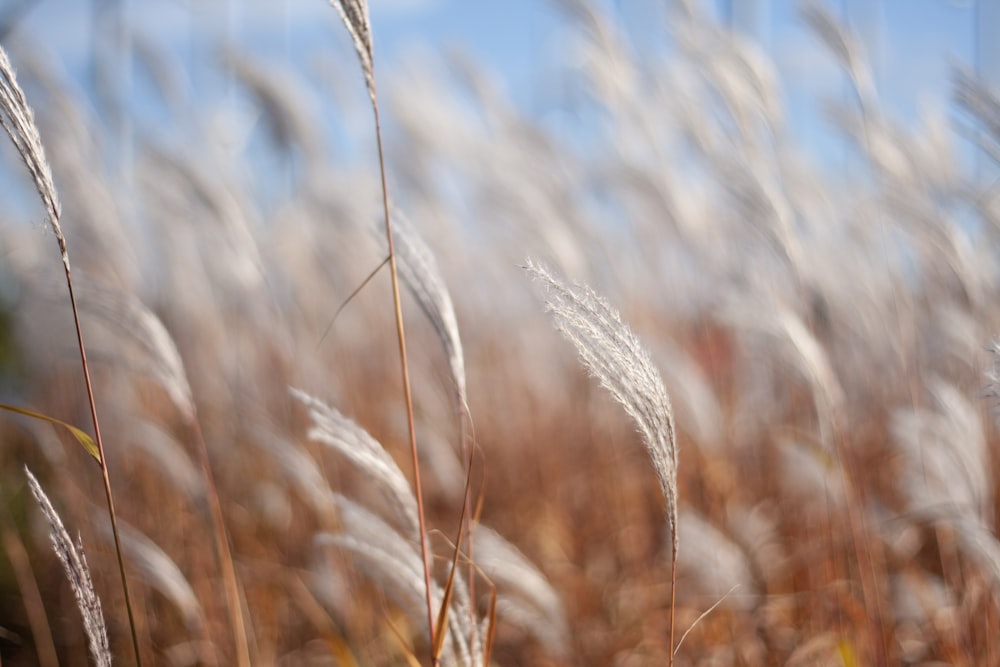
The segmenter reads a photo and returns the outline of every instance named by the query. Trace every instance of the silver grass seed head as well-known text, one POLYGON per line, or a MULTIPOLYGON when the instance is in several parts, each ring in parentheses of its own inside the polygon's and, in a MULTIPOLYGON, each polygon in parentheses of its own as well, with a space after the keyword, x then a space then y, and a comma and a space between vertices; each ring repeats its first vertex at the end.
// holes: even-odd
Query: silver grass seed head
POLYGON ((129 354, 119 346, 136 351, 137 358, 134 362, 138 368, 149 373, 168 395, 171 401, 186 421, 194 420, 197 410, 181 354, 173 338, 160 318, 137 298, 121 293, 105 290, 92 289, 85 292, 81 302, 82 308, 109 328, 115 335, 104 344, 118 346, 119 354, 124 360, 129 354))
MULTIPOLYGON (((334 546, 352 555, 371 578, 393 594, 409 613, 414 623, 421 624, 426 623, 422 608, 425 592, 420 551, 415 542, 400 533, 380 517, 361 505, 337 493, 331 493, 331 500, 337 508, 342 530, 336 533, 320 532, 313 538, 318 546, 334 546)), ((451 641, 445 643, 441 661, 442 666, 459 665, 479 665, 481 660, 473 660, 474 647, 467 644, 471 632, 466 623, 472 617, 465 595, 466 607, 459 606, 460 594, 452 598, 452 607, 449 616, 449 636, 451 641)), ((444 592, 439 584, 432 583, 431 594, 435 608, 443 602, 444 592)), ((455 579, 457 587, 460 578, 455 579)))
POLYGON ((73 542, 61 519, 37 480, 29 469, 24 467, 30 489, 47 520, 50 528, 50 537, 54 551, 58 557, 73 591, 84 622, 84 627, 93 660, 98 667, 111 667, 111 655, 106 628, 100 601, 94 589, 82 544, 73 542))
MULTIPOLYGON (((394 241, 400 277, 410 290, 433 327, 445 350, 460 409, 465 411, 467 404, 467 385, 463 347, 453 303, 441 270, 430 247, 414 225, 397 207, 393 206, 392 210, 394 241)), ((379 238, 384 244, 384 235, 379 228, 379 238)))
POLYGON ((801 9, 802 18, 846 71, 851 80, 862 107, 869 110, 874 110, 877 96, 873 76, 866 62, 862 46, 855 36, 845 29, 819 0, 809 0, 801 9))
POLYGON ((284 474, 285 478, 325 525, 336 525, 336 515, 330 500, 331 488, 322 474, 316 462, 307 452, 291 443, 287 442, 279 436, 274 435, 254 441, 260 448, 284 474))
POLYGON ((5 50, 0 46, 0 124, 9 136, 30 174, 47 213, 48 220, 57 239, 65 268, 69 271, 69 262, 65 239, 60 226, 61 207, 50 168, 31 109, 28 105, 23 92, 17 82, 14 71, 5 50))
POLYGON ((279 151, 288 153, 299 151, 308 165, 316 164, 321 158, 322 139, 314 132, 317 124, 311 116, 308 101, 297 85, 297 81, 278 69, 266 65, 234 49, 224 49, 220 55, 220 59, 252 97, 261 111, 270 135, 279 151))
POLYGON ((976 407, 956 387, 933 377, 928 384, 935 404, 934 408, 900 408, 893 413, 890 428, 903 464, 899 478, 900 485, 912 512, 936 507, 940 512, 946 508, 955 515, 968 515, 992 525, 989 499, 993 492, 988 473, 988 453, 985 436, 976 407))
POLYGON ((735 595, 727 598, 727 604, 750 610, 758 603, 758 590, 749 556, 744 549, 728 535, 695 512, 686 510, 680 519, 685 535, 685 551, 679 559, 684 571, 691 576, 703 593, 715 597, 727 596, 727 591, 733 591, 735 595))
POLYGON ((643 440, 660 483, 666 503, 674 557, 678 546, 678 498, 677 479, 678 459, 672 407, 661 377, 652 362, 648 353, 635 335, 622 321, 618 312, 592 290, 584 285, 569 286, 546 269, 529 259, 526 268, 533 278, 544 285, 547 310, 554 316, 556 326, 575 347, 584 364, 632 418, 643 440))
POLYGON ((365 78, 367 89, 374 105, 376 94, 373 61, 372 35, 367 0, 328 0, 340 15, 342 20, 352 39, 365 78))
POLYGON ((960 109, 971 116, 972 121, 980 124, 992 136, 994 143, 1000 136, 1000 96, 983 81, 976 77, 974 73, 962 68, 956 68, 952 76, 953 99, 960 109))
MULTIPOLYGON (((119 528, 123 549, 146 583, 172 604, 185 624, 187 631, 195 635, 202 635, 207 623, 201 603, 187 578, 173 559, 154 541, 137 529, 119 520, 119 528)), ((102 514, 96 514, 95 520, 100 532, 100 537, 109 545, 113 544, 114 538, 110 520, 102 514)))
POLYGON ((418 541, 420 532, 416 499, 404 474, 382 445, 356 423, 333 408, 306 393, 293 388, 290 393, 308 408, 313 425, 307 434, 310 440, 324 444, 337 452, 366 474, 392 504, 397 519, 404 527, 407 535, 418 541))
POLYGON ((1000 339, 995 339, 991 344, 988 349, 992 357, 992 363, 985 375, 987 380, 987 385, 984 396, 991 400, 991 410, 996 426, 1000 429, 1000 339))
POLYGON ((558 593, 542 572, 532 563, 512 544, 493 530, 481 524, 476 524, 472 533, 476 564, 499 590, 498 608, 505 619, 518 625, 524 630, 532 634, 554 655, 566 657, 569 651, 571 632, 565 609, 558 593))

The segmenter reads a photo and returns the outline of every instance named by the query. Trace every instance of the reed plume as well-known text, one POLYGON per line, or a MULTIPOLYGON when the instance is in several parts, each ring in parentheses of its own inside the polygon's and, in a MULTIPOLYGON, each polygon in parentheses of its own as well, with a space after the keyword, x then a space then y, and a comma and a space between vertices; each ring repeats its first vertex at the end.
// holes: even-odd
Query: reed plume
POLYGON ((125 599, 136 663, 141 667, 141 660, 120 538, 118 534, 117 519, 103 441, 100 428, 72 278, 67 243, 60 224, 61 208, 50 168, 32 112, 17 82, 13 68, 5 51, 0 46, 0 123, 13 143, 22 161, 28 169, 46 211, 48 221, 57 241, 63 265, 73 317, 78 347, 94 431, 98 461, 101 468, 109 516, 112 524, 118 566, 125 599))
POLYGON ((47 520, 50 528, 49 533, 53 548, 63 567, 66 576, 69 581, 82 616, 92 658, 98 667, 111 667, 111 657, 106 628, 100 601, 94 589, 82 544, 74 544, 59 515, 56 511, 39 483, 29 469, 25 467, 25 471, 31 491, 47 520))
POLYGON ((568 285, 545 268, 529 260, 526 267, 531 276, 543 285, 547 308, 554 318, 557 327, 574 346, 587 368, 611 394, 633 420, 641 436, 656 472, 667 507, 668 524, 671 532, 671 557, 672 571, 670 660, 672 665, 676 571, 678 544, 678 498, 677 477, 678 459, 672 407, 662 380, 645 349, 634 334, 623 322, 619 314, 601 297, 585 285, 568 285))

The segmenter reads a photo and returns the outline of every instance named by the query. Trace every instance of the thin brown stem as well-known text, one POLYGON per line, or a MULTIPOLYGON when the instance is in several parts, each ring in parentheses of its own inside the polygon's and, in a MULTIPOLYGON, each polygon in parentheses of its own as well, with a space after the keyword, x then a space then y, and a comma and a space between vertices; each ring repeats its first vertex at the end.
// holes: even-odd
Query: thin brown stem
MULTIPOLYGON (((432 595, 432 584, 423 496, 415 429, 415 424, 406 348, 406 343, 396 259, 394 248, 388 196, 384 154, 377 96, 372 83, 372 98, 379 164, 384 216, 398 345, 400 357, 401 373, 406 411, 414 479, 414 487, 417 504, 421 552, 425 580, 427 615, 430 646, 433 647, 435 636, 435 619, 432 595)), ((436 667, 438 659, 431 650, 431 663, 436 667)))
POLYGON ((94 431, 94 437, 98 451, 104 488, 115 545, 115 549, 129 623, 132 643, 137 667, 141 667, 142 663, 131 598, 127 580, 124 560, 108 468, 98 418, 94 393, 85 348, 75 295, 65 248, 65 242, 60 239, 60 244, 64 260, 64 266, 77 340, 94 431))
POLYGON ((0 539, 14 574, 21 597, 22 604, 26 613, 37 655, 38 663, 41 667, 58 667, 59 663, 51 628, 46 615, 42 598, 35 576, 31 568, 31 559, 21 539, 13 525, 7 509, 3 508, 0 512, 0 539))
POLYGON ((94 431, 94 437, 114 539, 116 553, 126 606, 136 665, 141 667, 141 659, 131 598, 129 591, 106 457, 99 425, 95 399, 72 280, 67 244, 60 225, 61 209, 52 176, 31 110, 18 84, 6 52, 0 47, 0 125, 12 141, 33 180, 59 247, 68 289, 79 351, 94 431))
POLYGON ((222 574, 232 629, 237 662, 240 667, 249 667, 251 663, 248 637, 243 611, 239 585, 235 569, 221 505, 211 467, 206 445, 197 415, 191 417, 189 427, 194 436, 200 464, 202 470, 213 528, 216 554, 222 574))
POLYGON ((676 538, 673 542, 671 557, 671 594, 669 614, 669 648, 668 667, 673 667, 674 655, 676 650, 674 642, 675 632, 676 587, 677 573, 677 566, 678 544, 676 538))
MULTIPOLYGON (((471 600, 476 600, 476 577, 473 530, 473 525, 475 521, 472 510, 472 496, 471 486, 475 446, 475 430, 472 424, 468 406, 463 402, 459 411, 461 445, 463 457, 466 464, 466 479, 463 502, 462 519, 465 523, 466 539, 466 551, 468 562, 468 570, 467 574, 469 595, 471 600)), ((475 607, 471 604, 469 609, 470 621, 470 627, 476 628, 475 607)))
POLYGON ((872 652, 871 663, 875 665, 888 665, 888 649, 879 588, 879 570, 870 535, 870 530, 862 509, 865 505, 864 492, 860 484, 859 467, 855 458, 846 448, 843 439, 843 432, 838 426, 835 431, 834 438, 841 462, 844 467, 845 504, 851 543, 856 561, 858 579, 866 613, 867 628, 872 652))
POLYGON ((370 282, 385 265, 389 262, 389 258, 387 257, 381 261, 377 267, 371 271, 368 275, 351 293, 338 307, 324 330, 317 343, 317 350, 332 328, 337 319, 343 310, 370 282))

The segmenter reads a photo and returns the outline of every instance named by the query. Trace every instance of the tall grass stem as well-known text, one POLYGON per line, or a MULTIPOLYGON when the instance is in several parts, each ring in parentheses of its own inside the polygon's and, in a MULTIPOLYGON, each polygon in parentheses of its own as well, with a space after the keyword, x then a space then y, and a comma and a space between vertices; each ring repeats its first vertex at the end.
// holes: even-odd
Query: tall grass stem
POLYGON ((0 119, 0 123, 14 144, 34 183, 38 194, 45 208, 49 222, 58 244, 66 278, 78 348, 85 382, 87 398, 91 415, 106 499, 114 537, 116 555, 125 601, 136 664, 141 667, 141 658, 130 592, 128 585, 106 455, 100 430, 96 404, 71 274, 67 243, 60 224, 61 208, 49 165, 32 112, 18 83, 15 74, 5 51, 0 47, 0 119))
MULTIPOLYGON (((435 616, 433 606, 432 585, 425 513, 416 436, 411 386, 409 374, 405 333, 396 260, 394 249, 386 176, 383 145, 379 109, 373 80, 372 84, 372 104, 375 125, 386 236, 388 248, 389 264, 403 388, 414 480, 414 490, 417 501, 421 552, 424 570, 430 646, 434 646, 435 634, 435 616)), ((432 665, 438 665, 438 659, 432 650, 432 665)))

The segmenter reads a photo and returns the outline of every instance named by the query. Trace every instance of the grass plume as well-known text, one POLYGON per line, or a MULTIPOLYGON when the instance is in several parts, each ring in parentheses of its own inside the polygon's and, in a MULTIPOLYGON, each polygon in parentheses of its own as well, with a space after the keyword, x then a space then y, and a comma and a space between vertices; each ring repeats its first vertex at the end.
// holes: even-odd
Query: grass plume
MULTIPOLYGON (((385 159, 374 68, 371 28, 367 0, 329 0, 340 16, 351 37, 356 50, 369 94, 374 118, 382 197, 386 241, 388 248, 388 261, 391 281, 404 401, 406 411, 419 526, 421 552, 426 590, 427 616, 430 645, 434 646, 436 634, 430 559, 428 544, 423 490, 417 445, 412 395, 396 255, 394 244, 387 185, 385 159)), ((432 654, 432 663, 437 664, 437 657, 432 654)))
POLYGON ((678 456, 672 408, 662 380, 647 352, 633 333, 604 299, 586 286, 568 285, 545 268, 529 260, 526 269, 543 286, 547 308, 554 318, 556 326, 575 347, 585 366, 611 394, 633 420, 639 432, 658 478, 665 501, 671 540, 672 577, 670 639, 672 665, 677 555, 679 543, 678 528, 678 489, 677 480, 678 456))
POLYGON ((5 51, 0 47, 0 121, 29 172, 46 211, 49 224, 56 238, 64 268, 79 352, 101 468, 108 511, 114 534, 115 549, 131 632, 136 663, 141 667, 141 659, 122 551, 121 541, 118 534, 117 519, 105 451, 100 429, 95 400, 72 279, 67 243, 60 224, 61 208, 51 172, 31 110, 17 82, 13 68, 5 51))
POLYGON ((53 548, 61 563, 72 589, 82 616, 92 658, 98 667, 111 667, 111 656, 106 628, 100 601, 94 589, 82 544, 74 544, 61 519, 33 474, 25 466, 25 471, 30 489, 49 524, 49 533, 53 548))
MULTIPOLYGON (((238 663, 230 638, 236 604, 245 616, 251 664, 471 665, 581 665, 684 664, 1000 664, 997 429, 979 392, 991 333, 1000 330, 1000 199, 989 175, 998 151, 997 91, 958 64, 950 103, 901 117, 861 48, 826 2, 780 30, 820 52, 799 60, 841 70, 848 88, 790 75, 784 53, 719 23, 694 0, 666 23, 623 21, 592 0, 569 0, 558 48, 535 53, 531 75, 539 96, 530 106, 470 57, 399 51, 377 77, 391 199, 389 224, 405 321, 413 396, 402 391, 388 246, 370 228, 385 223, 370 118, 375 85, 372 38, 381 45, 363 2, 315 6, 345 40, 284 38, 255 28, 253 52, 218 42, 205 24, 226 14, 191 6, 192 51, 164 41, 156 48, 191 90, 173 102, 155 97, 144 75, 116 108, 132 110, 136 174, 122 182, 118 134, 74 68, 48 68, 33 45, 17 54, 19 80, 33 105, 53 176, 29 164, 42 184, 59 183, 59 221, 73 250, 72 269, 118 509, 143 658, 150 664, 238 663), (559 289, 539 278, 534 286, 568 312, 560 323, 629 416, 581 371, 517 267, 526 255, 544 261, 559 289), (419 519, 401 393, 415 414, 425 523, 419 519), (636 371, 635 338, 644 342, 659 374, 636 371), (651 457, 676 478, 677 496, 648 470, 651 457), (672 431, 685 450, 679 467, 666 437, 646 442, 657 431, 672 431), (897 611, 900 585, 924 613, 897 611), (332 308, 347 299, 327 337, 316 343, 332 308), (669 403, 647 390, 656 375, 669 390, 669 403), (679 534, 685 536, 672 586, 671 553, 679 534), (288 396, 298 386, 331 402, 288 396), (226 545, 235 580, 218 568, 226 545), (357 49, 366 88, 350 67, 357 49), (824 152, 841 144, 846 165, 824 152), (966 148, 982 153, 973 170, 966 148), (132 541, 131 525, 151 542, 132 541)), ((8 401, 78 422, 86 409, 68 303, 48 237, 21 217, 49 215, 11 180, 0 244, 0 390, 8 401)), ((0 595, 0 618, 49 611, 54 657, 41 657, 45 631, 5 624, 0 652, 4 665, 90 661, 76 610, 44 533, 26 531, 19 495, 4 498, 12 537, 22 536, 31 567, 16 575, 21 596, 0 595)), ((22 463, 48 475, 47 493, 67 512, 100 495, 97 478, 73 469, 81 453, 60 428, 19 417, 1 422, 0 489, 23 487, 22 463)), ((107 521, 83 520, 78 524, 105 611, 115 660, 133 665, 107 521)), ((0 178, 24 176, 13 151, 0 178)), ((248 11, 229 16, 239 36, 248 11)))

